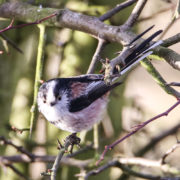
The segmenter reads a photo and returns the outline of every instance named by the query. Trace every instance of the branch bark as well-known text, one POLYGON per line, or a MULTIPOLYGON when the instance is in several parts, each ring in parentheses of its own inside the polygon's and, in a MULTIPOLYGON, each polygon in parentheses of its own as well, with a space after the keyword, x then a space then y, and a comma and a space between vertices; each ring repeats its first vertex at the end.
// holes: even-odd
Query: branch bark
MULTIPOLYGON (((84 32, 89 34, 97 38, 100 38, 110 42, 115 42, 123 44, 127 44, 133 40, 137 35, 130 30, 126 25, 121 26, 116 26, 108 25, 99 20, 99 18, 82 14, 65 9, 60 10, 53 8, 41 8, 24 3, 18 2, 13 3, 5 3, 0 6, 0 17, 9 18, 14 18, 21 21, 26 22, 34 22, 57 12, 59 15, 48 20, 43 22, 42 23, 48 26, 63 27, 84 32)), ((165 48, 160 47, 155 49, 154 54, 158 55, 163 59, 167 61, 174 69, 180 70, 180 55, 172 50, 165 48)), ((146 1, 142 1, 141 7, 143 7, 146 1)), ((135 20, 138 17, 140 10, 136 12, 137 14, 135 20)), ((129 19, 126 24, 128 23, 129 19)), ((132 24, 134 23, 129 23, 132 24)))

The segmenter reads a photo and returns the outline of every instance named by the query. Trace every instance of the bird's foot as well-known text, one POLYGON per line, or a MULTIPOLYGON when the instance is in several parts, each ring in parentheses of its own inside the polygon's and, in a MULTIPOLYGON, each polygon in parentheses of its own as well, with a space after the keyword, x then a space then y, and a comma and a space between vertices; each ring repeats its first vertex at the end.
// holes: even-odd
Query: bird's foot
POLYGON ((76 136, 76 133, 72 133, 72 134, 67 137, 66 136, 65 143, 65 144, 69 144, 70 148, 70 151, 69 151, 72 155, 74 145, 77 145, 79 148, 79 146, 81 139, 80 138, 76 136))

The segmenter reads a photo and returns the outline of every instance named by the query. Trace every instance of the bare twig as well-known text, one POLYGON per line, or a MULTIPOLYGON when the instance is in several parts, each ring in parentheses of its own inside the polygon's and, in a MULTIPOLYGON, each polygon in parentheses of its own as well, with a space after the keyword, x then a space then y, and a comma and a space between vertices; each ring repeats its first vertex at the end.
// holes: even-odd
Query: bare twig
POLYGON ((87 73, 88 74, 90 74, 94 72, 96 64, 97 64, 98 60, 100 60, 101 57, 100 56, 101 53, 105 47, 107 43, 105 40, 101 39, 99 39, 98 44, 98 45, 91 61, 91 65, 90 63, 87 73))
POLYGON ((16 168, 11 164, 7 164, 6 166, 8 167, 20 177, 22 178, 20 179, 28 180, 30 179, 23 174, 16 168))
POLYGON ((163 132, 159 135, 151 139, 151 141, 136 153, 134 154, 137 156, 142 156, 147 152, 153 147, 154 148, 156 144, 162 140, 163 139, 170 135, 174 134, 178 131, 180 127, 180 123, 177 124, 171 128, 167 130, 164 132, 163 132))
POLYGON ((149 160, 144 158, 134 157, 126 158, 127 157, 123 158, 120 158, 118 159, 119 163, 120 163, 124 165, 131 165, 140 166, 152 168, 159 168, 162 172, 167 173, 174 175, 178 175, 180 174, 180 170, 179 172, 178 168, 172 167, 168 164, 163 164, 161 163, 161 159, 159 160, 149 160))
POLYGON ((98 165, 103 159, 104 161, 104 157, 108 151, 109 150, 110 150, 115 147, 115 146, 131 136, 153 121, 160 118, 161 117, 166 116, 175 108, 180 104, 180 99, 178 99, 178 101, 168 109, 165 112, 161 113, 158 115, 138 125, 134 127, 134 130, 133 130, 129 133, 120 139, 116 141, 110 145, 105 146, 105 148, 100 158, 97 162, 98 165))
POLYGON ((11 127, 11 128, 13 131, 21 134, 25 131, 29 131, 31 129, 29 128, 23 128, 21 129, 14 126, 11 127))
POLYGON ((180 87, 180 83, 178 82, 172 82, 167 84, 170 86, 175 86, 180 87))
POLYGON ((161 178, 158 176, 154 176, 149 174, 145 174, 141 172, 142 173, 134 171, 130 168, 127 166, 122 164, 117 160, 113 160, 95 170, 92 170, 87 173, 84 178, 86 180, 91 176, 99 174, 109 168, 113 167, 117 167, 123 170, 123 172, 127 173, 132 176, 137 177, 139 177, 147 179, 155 180, 159 180, 161 178))
POLYGON ((142 158, 117 158, 113 160, 112 160, 101 166, 98 169, 90 171, 85 175, 85 179, 87 180, 90 176, 98 174, 102 172, 111 167, 117 167, 121 169, 126 173, 127 173, 132 176, 139 177, 147 179, 158 180, 162 180, 168 177, 153 176, 152 174, 145 174, 141 172, 137 172, 128 167, 129 166, 141 166, 151 168, 159 168, 162 172, 171 174, 172 175, 176 175, 180 174, 180 171, 177 169, 173 167, 172 167, 168 164, 161 164, 161 162, 159 159, 158 161, 154 160, 149 160, 142 158))
POLYGON ((95 170, 90 171, 85 175, 84 179, 86 180, 90 177, 88 176, 96 175, 111 167, 116 166, 117 166, 118 162, 119 161, 109 161, 108 163, 102 166, 95 170))
POLYGON ((104 21, 110 18, 117 13, 123 9, 130 6, 130 5, 134 4, 137 0, 128 0, 118 5, 114 8, 110 10, 101 16, 99 18, 100 21, 104 21))
MULTIPOLYGON (((80 160, 73 158, 71 157, 73 157, 88 150, 92 149, 92 145, 80 149, 80 150, 74 152, 74 153, 66 155, 67 156, 62 157, 61 162, 61 164, 71 166, 75 166, 79 168, 85 168, 89 166, 89 162, 90 164, 92 161, 91 159, 85 160, 80 160)), ((31 159, 24 154, 19 154, 21 155, 4 156, 0 156, 0 165, 4 165, 16 163, 30 163, 32 162, 31 159)), ((33 162, 51 162, 51 163, 55 161, 56 157, 57 156, 45 155, 39 155, 33 154, 33 162)))
POLYGON ((13 147, 18 151, 26 155, 30 158, 31 161, 33 161, 34 157, 34 155, 25 149, 21 146, 18 146, 14 144, 11 140, 7 140, 5 137, 1 136, 0 137, 0 142, 2 142, 2 144, 9 145, 13 147))
POLYGON ((178 0, 177 3, 175 11, 171 20, 166 26, 164 30, 163 31, 163 32, 159 38, 160 39, 162 39, 164 36, 172 26, 179 18, 180 10, 180 0, 178 0))
POLYGON ((72 152, 72 153, 65 156, 66 157, 68 158, 73 157, 82 153, 89 150, 93 150, 93 144, 91 144, 93 143, 89 144, 84 147, 82 147, 78 150, 74 152, 72 152))
POLYGON ((163 155, 161 162, 163 164, 165 164, 165 159, 178 148, 180 148, 180 143, 178 143, 174 145, 163 155))
POLYGON ((18 25, 14 26, 13 25, 14 21, 14 17, 12 20, 10 24, 10 25, 5 28, 1 30, 0 29, 0 33, 13 29, 22 28, 28 26, 42 23, 42 22, 47 20, 55 16, 57 16, 57 13, 53 13, 55 14, 52 14, 46 17, 41 19, 34 22, 23 24, 18 25))
POLYGON ((23 51, 17 46, 15 42, 14 42, 5 35, 6 34, 0 33, 0 36, 10 45, 16 50, 20 53, 24 54, 23 53, 23 51))
MULTIPOLYGON (((0 156, 0 165, 2 165, 6 166, 10 164, 17 163, 31 163, 31 160, 26 156, 22 154, 18 155, 8 156, 0 156)), ((77 167, 81 169, 84 168, 88 168, 94 160, 92 159, 80 160, 73 158, 69 158, 65 156, 61 160, 61 164, 64 165, 77 167)), ((36 162, 53 163, 55 161, 56 157, 57 156, 45 155, 39 155, 33 154, 34 158, 34 161, 32 162, 36 162)))
POLYGON ((123 26, 127 27, 126 26, 129 28, 133 26, 136 22, 146 3, 147 3, 147 0, 138 0, 137 4, 136 5, 131 14, 126 22, 123 26))

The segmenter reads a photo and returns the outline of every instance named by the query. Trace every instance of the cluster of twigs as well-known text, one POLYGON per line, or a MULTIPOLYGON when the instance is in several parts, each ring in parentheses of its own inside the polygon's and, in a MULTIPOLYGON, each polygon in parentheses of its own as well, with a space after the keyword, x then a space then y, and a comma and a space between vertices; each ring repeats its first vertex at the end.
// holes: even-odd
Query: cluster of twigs
MULTIPOLYGON (((173 167, 166 163, 166 158, 176 150, 176 149, 180 147, 179 141, 173 146, 163 155, 161 159, 157 160, 148 160, 144 158, 124 157, 118 157, 111 159, 113 160, 108 161, 98 168, 90 171, 85 174, 77 174, 87 180, 89 176, 96 175, 111 167, 117 167, 121 169, 126 173, 133 176, 148 179, 158 179, 160 180, 166 178, 172 179, 170 177, 166 177, 154 176, 150 174, 146 174, 137 172, 128 167, 134 165, 138 166, 142 166, 152 168, 159 168, 162 172, 170 174, 176 175, 180 174, 180 172, 177 168, 173 167)), ((4 137, 0 135, 0 145, 8 145, 13 147, 20 153, 19 155, 5 156, 0 156, 0 165, 4 167, 9 167, 18 175, 23 179, 27 180, 28 178, 17 169, 13 164, 16 163, 21 163, 44 162, 52 162, 50 163, 57 162, 57 157, 48 155, 39 155, 33 154, 28 151, 22 146, 18 146, 10 140, 8 140, 4 137)), ((61 158, 60 161, 62 165, 74 166, 79 168, 83 170, 91 167, 95 163, 95 159, 78 160, 74 158, 77 155, 93 149, 93 145, 91 144, 87 145, 83 148, 70 154, 63 157, 63 153, 64 154, 69 142, 67 142, 66 147, 61 149, 59 153, 58 158, 61 158)), ((180 126, 180 124, 179 124, 158 136, 160 138, 155 141, 154 139, 146 146, 155 145, 163 139, 163 138, 175 133, 180 126)), ((56 178, 56 172, 59 167, 56 167, 56 171, 52 171, 52 169, 48 169, 47 172, 42 172, 41 175, 43 176, 50 175, 52 180, 56 178)), ((57 166, 58 164, 54 163, 53 167, 57 166)))
MULTIPOLYGON (((29 25, 39 24, 52 18, 53 18, 51 25, 71 28, 72 29, 83 31, 92 35, 98 39, 98 45, 88 69, 87 73, 93 73, 96 67, 97 62, 101 59, 101 53, 109 42, 117 42, 124 45, 129 43, 137 36, 131 31, 134 24, 138 22, 138 19, 143 9, 147 2, 147 0, 127 0, 109 11, 98 18, 94 18, 87 16, 68 10, 61 10, 58 12, 51 9, 49 15, 33 22, 15 26, 13 27, 14 17, 9 26, 1 30, 0 33, 16 28, 22 28, 29 25), (125 8, 135 3, 136 4, 132 12, 126 22, 122 25, 118 27, 114 27, 104 24, 103 21, 107 20, 120 11, 125 8), (74 18, 78 16, 78 20, 74 18), (89 24, 85 23, 89 21, 89 24), (101 32, 102 28, 104 32, 101 32), (109 30, 111 28, 111 33, 109 30)), ((180 104, 180 93, 170 86, 174 85, 178 85, 178 83, 168 84, 149 61, 146 60, 141 63, 147 68, 149 72, 162 88, 168 93, 174 96, 177 100, 177 102, 164 112, 134 127, 133 130, 123 137, 111 144, 106 146, 98 162, 92 159, 90 160, 81 160, 73 159, 67 156, 63 157, 71 144, 67 139, 61 148, 57 157, 51 156, 39 156, 28 152, 25 148, 16 145, 12 142, 3 137, 0 137, 0 142, 6 145, 12 146, 20 152, 20 155, 14 156, 0 156, 0 165, 2 165, 10 168, 23 179, 29 179, 13 166, 13 163, 22 162, 30 163, 31 162, 54 162, 53 168, 48 171, 48 173, 42 173, 42 175, 50 174, 51 179, 55 179, 58 168, 61 163, 78 167, 83 170, 90 166, 90 164, 99 165, 108 151, 112 149, 117 145, 137 132, 153 121, 158 119, 161 117, 166 116, 180 104)), ((180 173, 177 169, 170 166, 165 162, 166 157, 175 150, 179 146, 179 142, 171 148, 168 152, 164 154, 160 160, 156 161, 152 161, 141 158, 116 158, 106 162, 97 169, 94 169, 84 174, 79 174, 86 179, 90 176, 95 175, 111 167, 118 167, 128 174, 138 177, 149 179, 163 179, 164 177, 150 175, 137 172, 131 169, 129 165, 138 165, 152 167, 159 167, 163 172, 167 172, 172 175, 179 175, 180 173)), ((37 63, 36 77, 34 89, 34 102, 32 107, 31 126, 30 130, 32 133, 33 123, 35 120, 35 115, 37 92, 41 78, 42 66, 42 54, 43 44, 44 26, 40 26, 40 36, 37 63)), ((179 57, 174 51, 165 48, 180 41, 180 34, 178 34, 166 40, 165 39, 162 45, 154 50, 155 54, 166 60, 171 66, 179 70, 178 59, 172 59, 163 51, 167 50, 170 53, 179 57)), ((10 3, 6 3, 0 7, 0 16, 5 17, 9 17, 8 10, 16 17, 22 11, 16 11, 15 7, 20 7, 23 11, 23 8, 34 7, 29 5, 24 7, 24 3, 15 3, 8 7, 10 3), (5 10, 2 8, 8 8, 5 10)), ((142 154, 148 151, 152 144, 156 144, 165 137, 176 132, 180 126, 178 123, 176 126, 161 134, 156 138, 155 138, 140 151, 142 154)), ((121 63, 122 59, 126 57, 129 51, 125 45, 122 51, 116 58, 111 60, 109 64, 112 70, 117 65, 121 63)), ((176 16, 173 16, 173 20, 171 26, 179 16, 178 7, 175 12, 176 16)), ((86 150, 92 149, 92 145, 86 147, 85 150, 81 150, 71 155, 71 157, 80 152, 81 153, 86 150)), ((167 26, 166 32, 170 26, 167 26)), ((177 6, 179 6, 179 0, 177 6)))

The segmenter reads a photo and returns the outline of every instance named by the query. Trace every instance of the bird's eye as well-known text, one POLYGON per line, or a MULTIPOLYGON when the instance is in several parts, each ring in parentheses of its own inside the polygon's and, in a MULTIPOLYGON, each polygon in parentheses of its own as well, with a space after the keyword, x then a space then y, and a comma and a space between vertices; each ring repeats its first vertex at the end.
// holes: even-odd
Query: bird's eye
POLYGON ((58 94, 57 98, 59 101, 63 98, 59 95, 58 94))
POLYGON ((46 103, 46 95, 43 95, 43 103, 46 103))

